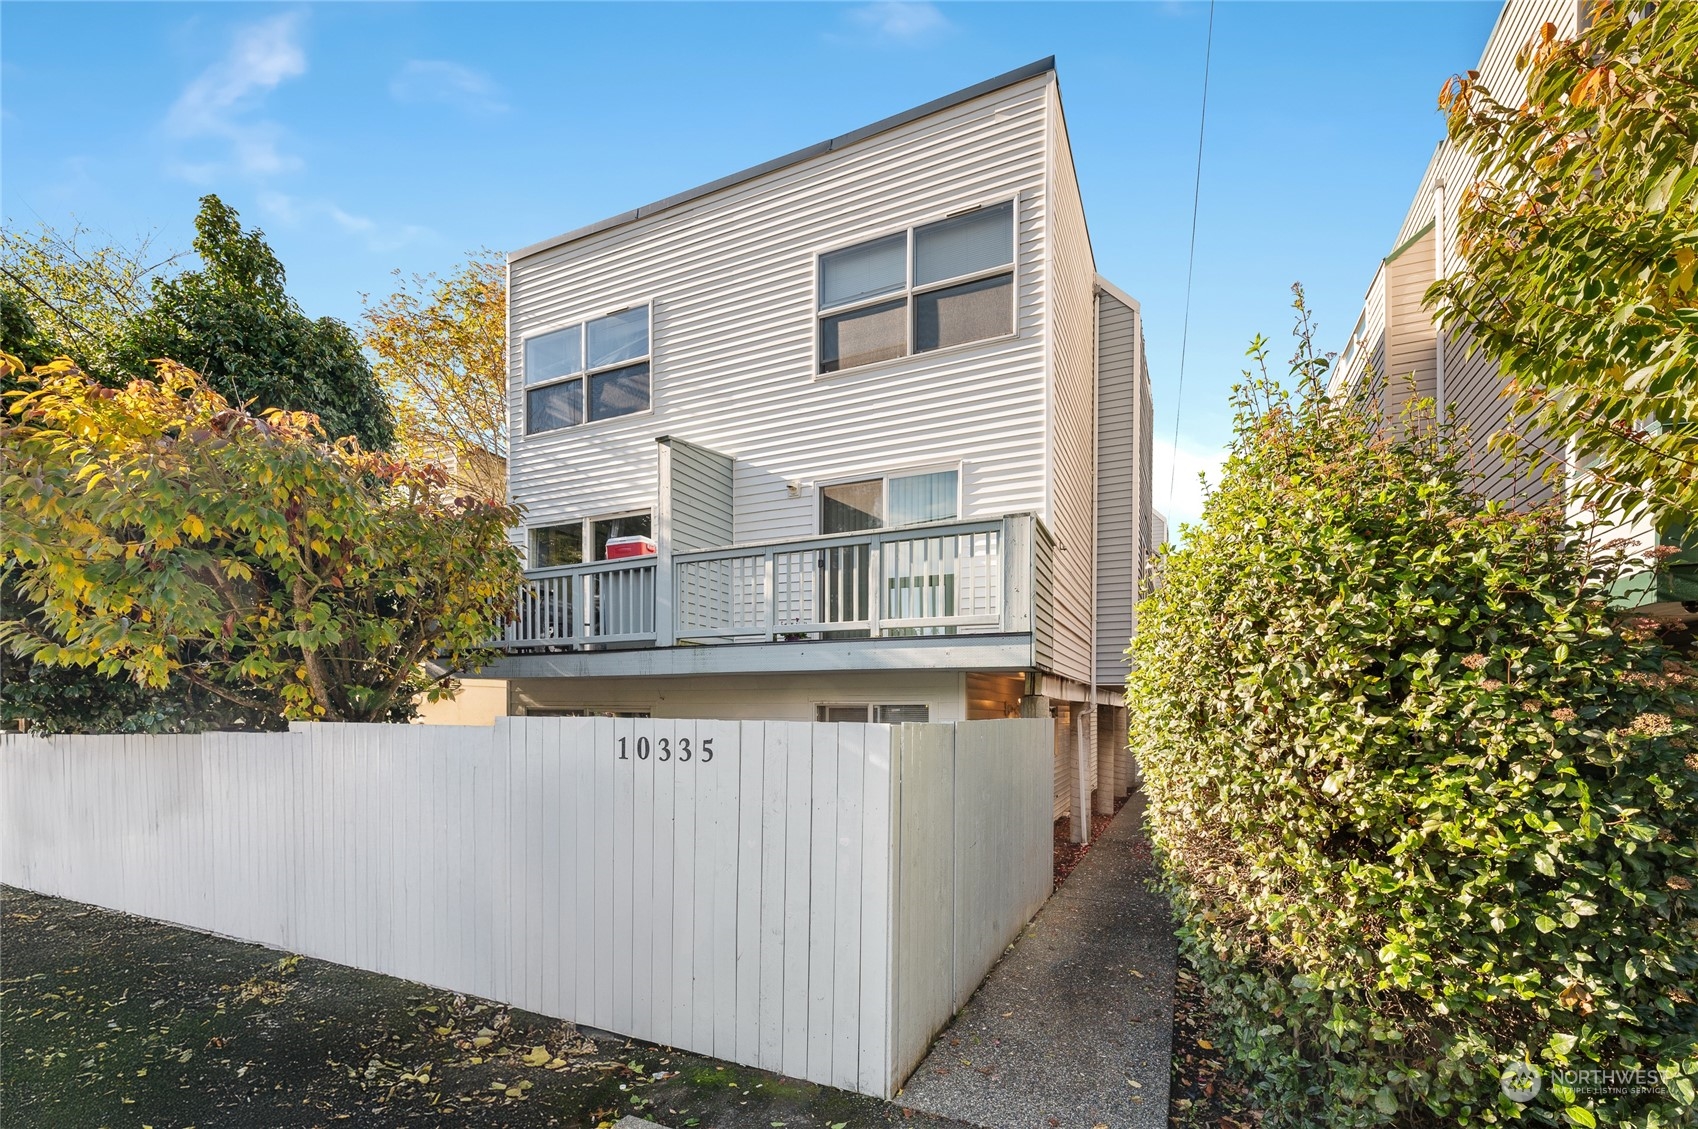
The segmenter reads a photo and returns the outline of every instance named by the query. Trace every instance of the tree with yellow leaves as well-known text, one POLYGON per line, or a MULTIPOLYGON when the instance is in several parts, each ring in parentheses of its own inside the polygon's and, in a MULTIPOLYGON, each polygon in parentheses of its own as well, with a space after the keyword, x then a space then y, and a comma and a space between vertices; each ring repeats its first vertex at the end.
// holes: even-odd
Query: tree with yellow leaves
POLYGON ((501 259, 486 251, 446 278, 416 274, 389 297, 373 305, 367 295, 362 343, 375 358, 374 370, 388 396, 396 422, 396 448, 412 460, 443 466, 461 484, 491 498, 504 498, 506 445, 505 272, 501 259))
POLYGON ((160 688, 175 678, 241 706, 303 719, 375 721, 405 717, 416 694, 439 698, 453 672, 476 667, 504 621, 520 579, 517 556, 505 534, 518 515, 512 507, 457 491, 439 469, 363 448, 352 436, 330 441, 313 413, 272 409, 257 416, 226 400, 197 373, 173 362, 159 362, 155 379, 106 388, 64 358, 20 375, 21 361, 0 353, 0 370, 19 382, 0 421, 0 553, 39 614, 0 623, 0 645, 47 666, 85 667, 160 688))

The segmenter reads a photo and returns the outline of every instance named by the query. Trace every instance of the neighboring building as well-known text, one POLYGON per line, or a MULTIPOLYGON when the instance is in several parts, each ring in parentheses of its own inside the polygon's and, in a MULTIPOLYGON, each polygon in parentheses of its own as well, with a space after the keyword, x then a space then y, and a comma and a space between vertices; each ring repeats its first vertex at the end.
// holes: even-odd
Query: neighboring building
MULTIPOLYGON (((1494 434, 1514 426, 1525 443, 1561 455, 1541 431, 1511 417, 1512 401, 1497 363, 1472 349, 1466 329, 1456 338, 1442 331, 1423 297, 1429 285, 1445 276, 1457 259, 1456 231, 1460 199, 1475 179, 1476 160, 1445 140, 1436 147, 1402 224, 1367 291, 1362 312, 1332 371, 1331 393, 1375 396, 1388 416, 1395 417, 1412 398, 1428 398, 1446 407, 1466 430, 1471 471, 1477 488, 1485 497, 1517 506, 1537 506, 1562 499, 1567 484, 1558 476, 1530 472, 1520 461, 1507 459, 1489 444, 1494 434)), ((1590 0, 1507 0, 1476 67, 1481 85, 1505 102, 1518 101, 1512 91, 1525 85, 1514 59, 1548 21, 1560 36, 1570 36, 1583 27, 1590 0)), ((1622 599, 1653 614, 1685 615, 1698 609, 1682 605, 1698 599, 1698 569, 1687 565, 1661 581, 1646 573, 1623 588, 1622 599)), ((1598 539, 1630 538, 1645 551, 1656 546, 1659 537, 1647 522, 1625 527, 1605 521, 1599 525, 1598 539)))
POLYGON ((1131 784, 1121 697, 1138 580, 1151 547, 1149 382, 1139 304, 1096 274, 1052 60, 1045 60, 829 141, 509 255, 510 497, 525 508, 526 591, 500 660, 481 676, 508 680, 515 712, 813 720, 950 721, 1051 713, 1059 719, 1056 814, 1106 807, 1131 784))

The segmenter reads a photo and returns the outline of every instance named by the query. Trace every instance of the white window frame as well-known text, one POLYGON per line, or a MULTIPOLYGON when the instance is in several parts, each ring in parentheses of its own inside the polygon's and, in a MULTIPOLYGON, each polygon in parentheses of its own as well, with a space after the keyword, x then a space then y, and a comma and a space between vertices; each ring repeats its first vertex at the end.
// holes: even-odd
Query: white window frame
MULTIPOLYGON (((904 478, 951 471, 956 474, 956 516, 951 521, 963 521, 964 483, 964 462, 942 463, 903 468, 881 473, 868 473, 838 476, 819 480, 816 485, 815 526, 818 534, 823 536, 824 492, 827 487, 878 480, 881 484, 881 509, 886 514, 890 512, 889 495, 889 483, 892 478, 904 478)), ((911 527, 885 524, 880 529, 898 529, 911 527)))
POLYGON ((815 316, 812 347, 814 379, 821 380, 957 350, 1019 338, 1019 290, 1022 266, 1020 249, 1021 195, 1017 194, 990 199, 916 221, 903 228, 888 230, 851 242, 815 250, 812 256, 812 299, 815 316), (1012 259, 1009 264, 921 285, 914 283, 915 233, 919 228, 1004 204, 1011 205, 1011 231, 1012 259), (918 353, 914 352, 915 296, 1010 273, 1010 332, 918 353), (904 352, 901 356, 823 372, 821 349, 822 323, 826 319, 901 299, 906 306, 904 352), (903 289, 825 309, 821 309, 821 262, 826 256, 884 239, 901 233, 905 240, 903 289))
MULTIPOLYGON (((569 518, 527 526, 525 547, 527 566, 533 568, 552 567, 577 567, 573 566, 542 566, 532 564, 536 556, 535 534, 540 530, 566 527, 576 524, 580 527, 582 549, 587 552, 593 551, 594 542, 593 525, 598 522, 648 515, 652 531, 655 527, 655 508, 647 507, 608 513, 601 513, 581 518, 569 518)), ((602 561, 587 558, 581 561, 580 565, 603 563, 602 561)))
POLYGON ((522 408, 522 437, 529 438, 574 431, 594 425, 607 424, 653 413, 654 404, 655 356, 654 327, 656 302, 652 299, 643 299, 593 313, 574 320, 555 324, 526 335, 520 343, 520 388, 522 408), (593 368, 588 367, 588 325, 592 322, 640 308, 646 309, 648 350, 640 356, 593 368), (591 377, 597 375, 646 363, 649 367, 649 403, 647 408, 602 419, 591 419, 589 393, 591 377), (533 384, 528 379, 528 345, 531 340, 575 328, 579 329, 580 370, 533 384), (581 394, 583 414, 581 421, 576 425, 533 431, 529 428, 529 397, 531 392, 556 386, 575 380, 582 382, 581 394))

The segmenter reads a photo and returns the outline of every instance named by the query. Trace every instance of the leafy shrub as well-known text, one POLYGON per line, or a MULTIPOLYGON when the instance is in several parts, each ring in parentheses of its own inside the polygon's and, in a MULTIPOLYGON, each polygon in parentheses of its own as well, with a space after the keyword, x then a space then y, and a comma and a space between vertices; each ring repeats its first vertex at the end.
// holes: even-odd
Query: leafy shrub
POLYGON ((1263 341, 1252 347, 1262 372, 1235 390, 1236 441, 1200 524, 1160 565, 1160 586, 1142 603, 1128 697, 1155 841, 1180 922, 1181 946, 1206 982, 1225 1049, 1247 1075, 1272 1125, 1688 1124, 1698 1070, 1698 760, 1692 673, 1642 624, 1619 624, 1604 595, 1620 565, 1589 549, 1557 512, 1512 512, 1473 496, 1432 405, 1391 425, 1323 395, 1324 368, 1300 328, 1295 395, 1267 377, 1263 341), (1544 1091, 1524 1106, 1504 1095, 1499 1075, 1514 1060, 1540 1068, 1544 1091), (1660 1071, 1611 1094, 1576 1070, 1660 1071))

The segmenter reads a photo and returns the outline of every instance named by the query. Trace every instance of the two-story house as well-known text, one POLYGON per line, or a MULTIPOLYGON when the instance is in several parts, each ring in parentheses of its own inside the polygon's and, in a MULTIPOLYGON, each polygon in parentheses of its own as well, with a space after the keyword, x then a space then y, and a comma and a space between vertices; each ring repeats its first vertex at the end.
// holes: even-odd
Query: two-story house
MULTIPOLYGON (((1512 417, 1513 402, 1498 364, 1472 347, 1467 326, 1454 335, 1424 300, 1428 287, 1454 269, 1458 260, 1457 228, 1459 203, 1476 178, 1476 158, 1445 139, 1436 146, 1400 228, 1367 289, 1361 314, 1332 372, 1331 393, 1377 396, 1381 410, 1394 419, 1412 398, 1425 398, 1445 407, 1465 430, 1470 468, 1477 489, 1487 498, 1520 507, 1560 502, 1578 467, 1558 475, 1531 472, 1523 458, 1507 458, 1491 438, 1510 429, 1528 446, 1549 450, 1562 463, 1561 445, 1525 420, 1512 417)), ((1526 85, 1515 59, 1548 21, 1563 38, 1582 30, 1592 0, 1506 0, 1476 68, 1481 85, 1512 105, 1526 85)), ((1661 575, 1646 571, 1629 580, 1619 594, 1623 603, 1654 615, 1687 618, 1698 606, 1698 555, 1689 552, 1661 575)), ((1630 539, 1643 551, 1664 540, 1650 520, 1619 524, 1606 516, 1594 528, 1598 540, 1630 539)), ((1585 517, 1571 500, 1570 515, 1585 517)))
POLYGON ((1058 720, 1056 814, 1103 809, 1132 786, 1121 700, 1139 576, 1151 546, 1149 385, 1139 304, 1096 273, 1052 60, 1044 60, 833 139, 520 250, 509 255, 509 493, 526 515, 516 535, 527 559, 526 587, 489 678, 505 679, 512 712, 881 722, 965 720, 1053 714, 1058 720))

